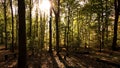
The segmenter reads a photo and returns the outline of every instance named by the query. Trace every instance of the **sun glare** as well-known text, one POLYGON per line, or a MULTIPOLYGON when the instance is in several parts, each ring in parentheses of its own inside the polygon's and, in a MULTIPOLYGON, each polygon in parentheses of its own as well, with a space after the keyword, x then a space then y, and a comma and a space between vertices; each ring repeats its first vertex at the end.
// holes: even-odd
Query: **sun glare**
POLYGON ((46 13, 47 12, 49 12, 50 6, 51 6, 49 0, 42 0, 42 3, 40 5, 40 10, 46 13))

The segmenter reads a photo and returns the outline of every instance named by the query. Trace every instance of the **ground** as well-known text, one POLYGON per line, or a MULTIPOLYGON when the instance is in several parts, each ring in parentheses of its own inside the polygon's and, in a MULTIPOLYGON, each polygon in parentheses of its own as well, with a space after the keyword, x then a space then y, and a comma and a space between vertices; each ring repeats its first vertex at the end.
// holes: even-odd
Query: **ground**
MULTIPOLYGON (((28 68, 119 68, 120 66, 120 52, 113 51, 107 50, 105 50, 102 52, 95 51, 93 48, 92 51, 88 52, 84 52, 87 50, 83 51, 77 52, 69 52, 69 54, 67 57, 65 51, 60 52, 58 56, 56 53, 56 51, 54 51, 51 53, 50 53, 47 51, 43 51, 41 52, 33 54, 35 55, 30 55, 28 54, 27 58, 27 62, 28 68), (66 56, 66 60, 65 58, 66 56)), ((16 68, 17 62, 17 57, 15 58, 11 58, 13 57, 15 56, 9 56, 8 60, 5 60, 5 55, 10 53, 10 51, 8 50, 4 50, 3 47, 0 47, 0 68, 16 68)))

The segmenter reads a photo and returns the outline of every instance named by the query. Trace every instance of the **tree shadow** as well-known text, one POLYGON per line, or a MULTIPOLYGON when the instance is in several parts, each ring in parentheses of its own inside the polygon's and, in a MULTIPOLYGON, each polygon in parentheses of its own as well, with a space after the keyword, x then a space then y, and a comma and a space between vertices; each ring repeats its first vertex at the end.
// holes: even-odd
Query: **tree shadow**
POLYGON ((51 59, 52 59, 53 67, 54 68, 59 68, 54 56, 53 57, 53 53, 50 53, 51 59))
POLYGON ((60 62, 62 62, 64 64, 65 68, 79 68, 77 67, 68 65, 67 61, 66 60, 66 56, 65 58, 61 58, 63 57, 59 54, 56 55, 59 57, 60 62))

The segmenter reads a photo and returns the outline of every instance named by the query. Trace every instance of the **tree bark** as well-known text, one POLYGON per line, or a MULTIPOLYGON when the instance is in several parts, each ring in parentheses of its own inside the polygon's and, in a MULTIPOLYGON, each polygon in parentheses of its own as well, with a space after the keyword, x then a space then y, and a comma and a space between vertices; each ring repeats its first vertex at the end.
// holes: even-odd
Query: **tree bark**
POLYGON ((100 18, 100 14, 98 12, 98 37, 100 50, 99 51, 101 52, 102 45, 101 42, 101 29, 100 18))
POLYGON ((118 25, 119 13, 119 6, 118 6, 120 2, 119 0, 114 0, 115 11, 115 15, 114 26, 114 34, 112 46, 112 50, 116 50, 117 42, 117 37, 118 25))
POLYGON ((4 9, 4 16, 5 28, 5 48, 7 51, 7 37, 8 39, 7 34, 7 21, 6 12, 7 14, 6 7, 6 0, 4 0, 4 5, 3 3, 4 9))
POLYGON ((25 14, 25 0, 18 0, 18 8, 19 22, 19 34, 18 32, 19 40, 18 44, 19 46, 19 51, 18 56, 19 54, 18 59, 18 68, 27 68, 26 63, 27 63, 26 60, 26 27, 25 14))
POLYGON ((67 27, 68 25, 67 30, 67 46, 66 44, 67 48, 66 46, 67 54, 68 57, 68 52, 69 48, 68 50, 69 46, 69 33, 70 27, 69 29, 70 21, 70 15, 69 17, 70 13, 70 8, 68 4, 67 5, 68 9, 68 13, 67 22, 67 27))
POLYGON ((104 20, 103 17, 104 19, 104 14, 103 16, 104 11, 103 4, 103 0, 101 0, 101 6, 102 10, 101 17, 102 29, 102 36, 101 34, 102 38, 102 43, 101 41, 102 45, 102 49, 104 46, 104 42, 105 30, 105 24, 103 20, 104 20))
POLYGON ((49 27, 49 52, 52 53, 52 8, 50 8, 50 14, 49 27))
POLYGON ((106 4, 105 8, 106 12, 104 13, 106 13, 105 18, 105 25, 106 37, 106 45, 108 42, 108 37, 109 33, 108 32, 108 21, 109 17, 108 6, 108 0, 106 0, 106 4))
POLYGON ((14 52, 14 22, 13 9, 12 4, 12 0, 10 0, 10 6, 11 10, 12 22, 12 40, 11 51, 14 52))
POLYGON ((45 30, 45 14, 44 12, 42 17, 42 13, 40 19, 40 30, 41 28, 40 35, 40 41, 41 51, 44 47, 44 42, 45 30))
POLYGON ((1 34, 1 44, 5 43, 2 41, 4 40, 3 33, 3 28, 4 30, 3 26, 2 24, 2 26, 1 29, 2 27, 1 34))
POLYGON ((30 35, 29 36, 31 41, 32 31, 32 0, 30 0, 29 8, 30 12, 29 14, 30 18, 29 17, 30 27, 30 32, 29 33, 30 35))
POLYGON ((56 14, 55 15, 56 27, 56 44, 57 54, 59 54, 59 20, 60 8, 60 0, 58 0, 57 3, 58 4, 57 9, 58 10, 56 14))

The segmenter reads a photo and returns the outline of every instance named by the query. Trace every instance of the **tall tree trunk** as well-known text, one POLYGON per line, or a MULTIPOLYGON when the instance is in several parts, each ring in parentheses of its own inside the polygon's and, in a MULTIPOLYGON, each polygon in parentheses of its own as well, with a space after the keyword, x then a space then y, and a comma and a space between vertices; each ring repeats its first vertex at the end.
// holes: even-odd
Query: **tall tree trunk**
POLYGON ((30 12, 29 14, 30 18, 29 17, 30 27, 30 33, 29 31, 30 37, 29 35, 31 41, 32 31, 32 0, 30 0, 29 8, 30 12))
POLYGON ((39 35, 38 33, 39 36, 38 38, 39 40, 38 44, 39 42, 38 46, 39 44, 39 52, 41 52, 42 48, 41 43, 41 39, 42 41, 41 37, 42 25, 43 24, 41 24, 43 20, 42 19, 42 12, 40 10, 40 22, 39 27, 40 25, 39 31, 39 35))
POLYGON ((50 8, 50 14, 49 27, 49 52, 52 53, 52 8, 50 8))
POLYGON ((112 50, 116 50, 117 42, 117 37, 118 25, 119 14, 119 10, 120 10, 118 5, 120 4, 120 0, 114 0, 115 11, 115 15, 114 26, 114 34, 112 46, 112 50))
POLYGON ((80 27, 79 20, 80 16, 80 12, 77 8, 77 27, 78 33, 77 38, 78 36, 78 42, 77 43, 79 44, 77 44, 79 48, 80 44, 80 27))
POLYGON ((11 51, 14 52, 14 22, 13 9, 12 4, 12 0, 10 0, 11 13, 12 19, 12 40, 11 51))
POLYGON ((18 41, 19 45, 18 43, 19 47, 19 51, 18 56, 19 54, 18 59, 18 68, 27 68, 26 63, 27 63, 26 60, 26 27, 25 14, 25 0, 18 0, 18 8, 19 22, 19 43, 18 41))
POLYGON ((8 39, 7 34, 7 21, 6 12, 7 14, 6 7, 6 0, 4 0, 4 5, 3 3, 4 7, 4 16, 5 28, 5 48, 7 51, 7 37, 8 39))
POLYGON ((60 18, 59 20, 60 8, 60 0, 58 0, 57 3, 58 4, 57 9, 58 10, 56 14, 55 15, 56 27, 56 44, 57 54, 59 54, 59 22, 60 18))
MULTIPOLYGON (((38 38, 39 38, 39 27, 37 26, 39 26, 38 19, 38 11, 36 7, 36 35, 34 35, 38 38)), ((38 43, 36 43, 37 45, 38 48, 39 43, 38 41, 40 40, 38 39, 37 41, 38 43)))
POLYGON ((41 15, 40 22, 41 20, 40 27, 41 31, 40 32, 40 41, 41 51, 44 47, 44 42, 45 30, 45 14, 44 12, 43 16, 43 18, 41 13, 41 15))
MULTIPOLYGON (((18 37, 19 39, 18 34, 18 27, 19 29, 18 20, 18 15, 15 15, 16 21, 15 19, 16 23, 16 32, 15 30, 16 34, 15 45, 14 47, 17 48, 18 46, 18 37)), ((16 8, 15 10, 15 14, 17 14, 18 13, 16 8)))
POLYGON ((65 33, 64 31, 64 45, 66 48, 66 39, 67 35, 66 26, 64 28, 65 33))
POLYGON ((38 10, 36 8, 36 32, 37 32, 35 36, 38 37, 38 25, 39 27, 38 22, 38 10))
POLYGON ((70 21, 70 15, 69 17, 70 13, 70 9, 69 5, 67 5, 68 9, 68 13, 67 22, 67 27, 68 25, 67 30, 67 48, 66 46, 67 54, 68 57, 68 53, 69 49, 68 50, 69 46, 69 33, 70 27, 69 29, 70 21))
POLYGON ((108 34, 109 36, 108 29, 108 21, 109 17, 108 12, 109 14, 108 9, 108 0, 106 0, 106 6, 105 7, 106 13, 105 17, 106 15, 105 20, 105 25, 106 37, 106 45, 108 42, 108 34))
POLYGON ((2 24, 2 26, 1 37, 1 44, 5 43, 2 41, 4 40, 3 33, 3 28, 4 30, 3 26, 2 24))
POLYGON ((98 38, 100 50, 101 53, 102 44, 101 43, 101 29, 100 18, 100 14, 98 12, 98 38))
POLYGON ((103 5, 103 0, 101 0, 101 6, 102 10, 101 17, 102 29, 102 34, 101 32, 102 36, 102 49, 104 46, 104 41, 105 29, 105 25, 103 20, 104 16, 103 14, 104 12, 103 8, 104 10, 103 5))
POLYGON ((32 52, 32 56, 34 53, 33 49, 34 51, 33 45, 33 41, 32 28, 32 0, 30 0, 29 7, 29 21, 30 25, 29 30, 30 28, 29 37, 30 42, 29 45, 30 43, 30 48, 32 52))

